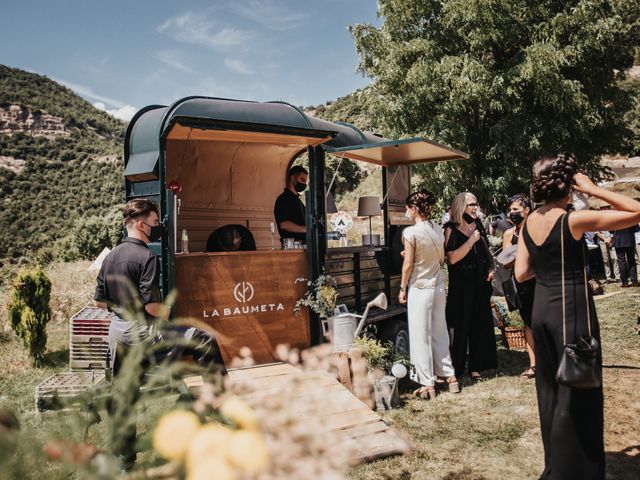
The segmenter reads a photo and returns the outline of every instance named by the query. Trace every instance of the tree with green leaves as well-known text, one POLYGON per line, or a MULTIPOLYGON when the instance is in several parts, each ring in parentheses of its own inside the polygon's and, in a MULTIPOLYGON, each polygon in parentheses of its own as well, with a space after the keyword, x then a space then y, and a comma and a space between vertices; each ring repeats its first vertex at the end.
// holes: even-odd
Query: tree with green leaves
POLYGON ((638 45, 640 11, 635 0, 538 0, 379 0, 379 13, 383 20, 382 26, 358 25, 352 29, 360 59, 360 70, 372 78, 372 114, 379 119, 382 130, 390 136, 425 136, 469 152, 470 160, 422 167, 418 170, 426 187, 447 201, 463 189, 475 192, 482 204, 501 208, 506 195, 527 189, 532 163, 544 153, 565 150, 575 153, 583 169, 597 177, 605 173, 598 160, 602 154, 627 151, 632 135, 624 120, 634 101, 632 92, 619 86, 632 62, 638 45))

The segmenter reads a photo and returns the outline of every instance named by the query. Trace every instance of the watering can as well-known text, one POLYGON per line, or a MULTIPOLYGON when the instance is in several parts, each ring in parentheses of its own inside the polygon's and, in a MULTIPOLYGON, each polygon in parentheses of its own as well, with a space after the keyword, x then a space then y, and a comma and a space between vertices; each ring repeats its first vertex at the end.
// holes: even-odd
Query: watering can
POLYGON ((379 293, 374 299, 367 303, 363 316, 351 313, 343 313, 329 318, 325 324, 323 321, 323 328, 325 336, 329 336, 334 346, 334 351, 341 351, 348 350, 353 347, 355 340, 359 335, 366 324, 366 320, 371 307, 376 307, 387 310, 387 296, 383 293, 379 293))

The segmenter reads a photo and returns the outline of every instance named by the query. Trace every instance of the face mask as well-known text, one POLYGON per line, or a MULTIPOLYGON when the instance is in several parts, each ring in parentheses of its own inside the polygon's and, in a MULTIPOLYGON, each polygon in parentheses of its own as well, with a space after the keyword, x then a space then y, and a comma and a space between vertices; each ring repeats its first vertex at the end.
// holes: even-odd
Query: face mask
POLYGON ((475 220, 472 216, 465 212, 462 217, 467 224, 471 224, 475 222, 475 220))
POLYGON ((509 213, 509 219, 516 225, 517 225, 521 224, 524 219, 524 218, 521 212, 515 211, 517 212, 513 212, 509 213))
POLYGON ((153 225, 144 224, 150 227, 150 232, 147 236, 150 242, 152 243, 156 242, 160 240, 162 235, 162 225, 152 226, 153 225))
POLYGON ((295 190, 299 193, 303 192, 307 187, 308 186, 304 183, 296 181, 294 185, 295 190))

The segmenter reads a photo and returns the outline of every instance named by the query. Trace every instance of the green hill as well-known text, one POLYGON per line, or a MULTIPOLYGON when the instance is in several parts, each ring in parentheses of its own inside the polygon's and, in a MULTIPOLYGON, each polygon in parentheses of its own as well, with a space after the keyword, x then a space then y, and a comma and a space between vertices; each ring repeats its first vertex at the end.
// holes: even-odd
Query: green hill
POLYGON ((68 259, 91 255, 113 232, 114 208, 121 203, 124 196, 122 174, 123 166, 121 156, 125 124, 96 108, 67 88, 43 76, 0 65, 0 205, 0 269, 6 273, 12 266, 35 259, 37 255, 46 260, 57 258, 68 259))

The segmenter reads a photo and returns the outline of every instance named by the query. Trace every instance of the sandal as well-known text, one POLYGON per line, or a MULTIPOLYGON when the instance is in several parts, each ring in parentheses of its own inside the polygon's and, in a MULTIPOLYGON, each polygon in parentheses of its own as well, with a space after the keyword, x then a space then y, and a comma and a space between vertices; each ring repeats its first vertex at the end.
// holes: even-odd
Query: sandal
POLYGON ((535 377, 535 364, 534 366, 530 366, 527 370, 522 373, 521 376, 528 379, 531 379, 535 377))
POLYGON ((436 395, 436 391, 435 386, 423 386, 413 392, 413 393, 416 397, 421 398, 427 400, 435 399, 436 395))
POLYGON ((481 374, 477 372, 472 372, 470 375, 472 381, 475 382, 480 382, 484 380, 484 378, 481 374), (475 375, 473 374, 475 373, 475 375))
POLYGON ((449 377, 446 381, 448 385, 449 392, 452 393, 460 393, 460 386, 458 381, 456 377, 452 376, 453 377, 449 377))

